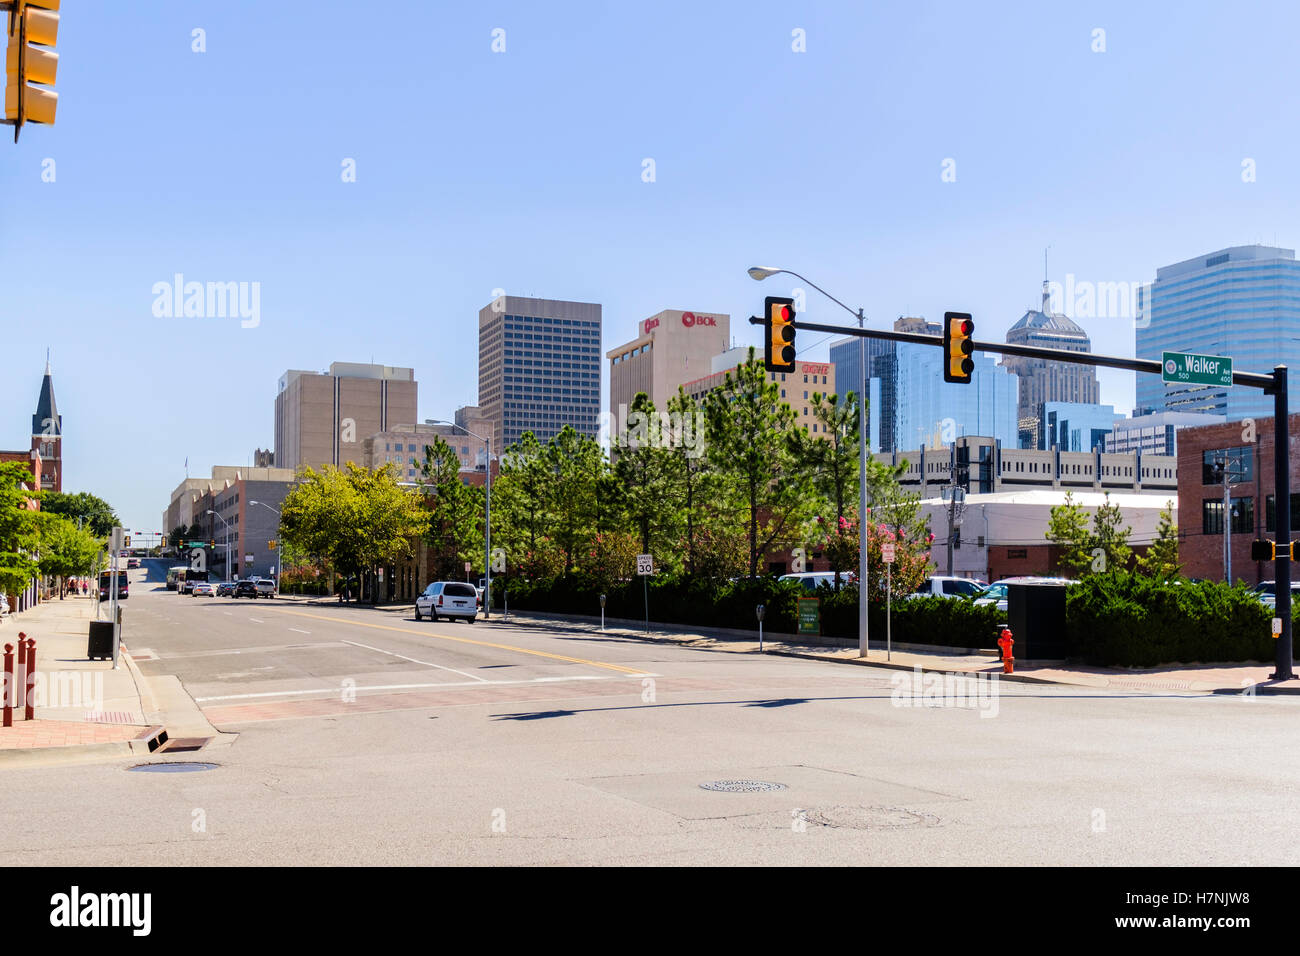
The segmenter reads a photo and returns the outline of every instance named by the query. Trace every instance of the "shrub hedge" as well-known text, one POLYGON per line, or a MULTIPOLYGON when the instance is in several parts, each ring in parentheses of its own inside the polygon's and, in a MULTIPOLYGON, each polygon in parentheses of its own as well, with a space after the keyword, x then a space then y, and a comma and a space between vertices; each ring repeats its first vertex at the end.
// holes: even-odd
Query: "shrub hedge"
POLYGON ((1127 571, 1087 577, 1070 588, 1066 600, 1067 640, 1071 656, 1099 665, 1148 667, 1168 663, 1212 663, 1274 660, 1275 647, 1270 628, 1271 613, 1246 587, 1215 582, 1192 582, 1182 578, 1166 582, 1127 571))
MULTIPOLYGON (((661 575, 649 581, 650 617, 652 621, 709 627, 726 627, 757 631, 756 605, 766 606, 764 625, 767 631, 793 633, 797 630, 797 599, 808 594, 796 581, 780 582, 770 576, 719 584, 661 575)), ((993 648, 998 625, 1005 616, 991 606, 977 606, 970 602, 936 597, 892 602, 892 633, 895 641, 954 647, 993 648)), ((493 578, 493 605, 500 609, 507 588, 511 609, 594 615, 600 614, 599 591, 581 579, 560 577, 546 581, 493 578)), ((821 586, 816 594, 821 598, 822 635, 856 639, 858 628, 858 598, 856 588, 821 586)), ((607 592, 606 615, 612 618, 641 619, 645 614, 642 582, 636 581, 619 585, 607 592)), ((872 604, 868 623, 873 642, 884 639, 887 627, 885 606, 872 604)))
MULTIPOLYGON (((1147 667, 1169 663, 1211 663, 1274 660, 1269 612, 1247 588, 1214 582, 1162 581, 1124 570, 1085 578, 1070 587, 1066 603, 1068 657, 1096 665, 1147 667)), ((797 582, 780 582, 769 576, 720 584, 658 574, 648 582, 651 620, 664 623, 757 630, 755 606, 766 605, 765 628, 771 632, 795 633, 797 629, 797 599, 807 594, 797 582)), ((993 648, 1006 615, 993 605, 978 606, 968 600, 931 597, 893 602, 891 635, 896 642, 959 648, 993 648)), ((562 577, 533 581, 507 577, 493 579, 493 604, 500 609, 506 590, 512 609, 591 615, 600 614, 598 589, 580 578, 562 577)), ((820 587, 822 635, 849 638, 857 637, 857 588, 820 587)), ((611 618, 640 619, 644 616, 643 582, 634 579, 609 589, 605 613, 611 618)), ((871 605, 869 627, 873 644, 884 640, 886 628, 885 606, 871 605)))

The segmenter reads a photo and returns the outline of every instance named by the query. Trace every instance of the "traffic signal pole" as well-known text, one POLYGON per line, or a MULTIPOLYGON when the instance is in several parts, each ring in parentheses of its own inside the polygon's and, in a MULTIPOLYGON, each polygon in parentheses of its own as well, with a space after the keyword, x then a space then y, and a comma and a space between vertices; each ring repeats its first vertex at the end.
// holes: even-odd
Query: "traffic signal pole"
POLYGON ((1275 614, 1281 621, 1281 634, 1277 637, 1276 658, 1276 670, 1269 678, 1273 680, 1294 680, 1291 608, 1291 529, 1289 473, 1290 465, 1290 452, 1288 410, 1288 369, 1285 365, 1274 367, 1271 389, 1275 405, 1274 451, 1275 467, 1275 523, 1276 533, 1275 578, 1275 614))
MULTIPOLYGON (((1294 679, 1291 611, 1290 455, 1288 411, 1288 368, 1283 365, 1275 367, 1272 373, 1232 372, 1232 384, 1258 388, 1274 396, 1275 519, 1277 532, 1275 565, 1276 615, 1282 622, 1276 648, 1276 671, 1269 676, 1273 681, 1294 679)), ((1162 374, 1162 363, 1158 360, 1119 357, 1016 344, 972 342, 974 351, 1035 358, 1078 365, 1114 368, 1150 374, 1162 374)), ((840 326, 795 320, 789 323, 794 329, 928 345, 944 348, 943 336, 840 326)), ((749 324, 764 325, 764 318, 751 315, 749 324)), ((1230 514, 1224 514, 1225 522, 1230 521, 1230 514)))

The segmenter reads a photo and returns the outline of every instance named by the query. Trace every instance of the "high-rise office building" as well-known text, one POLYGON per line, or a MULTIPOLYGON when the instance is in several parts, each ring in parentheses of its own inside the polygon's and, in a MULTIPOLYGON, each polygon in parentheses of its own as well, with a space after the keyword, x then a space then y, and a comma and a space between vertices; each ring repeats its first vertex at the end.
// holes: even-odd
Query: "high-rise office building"
POLYGON ((327 374, 289 369, 280 379, 275 405, 275 437, 274 460, 277 467, 295 469, 301 466, 322 467, 327 464, 341 466, 349 461, 362 465, 365 457, 363 446, 365 439, 394 425, 416 423, 418 391, 413 369, 364 364, 334 362, 327 374))
POLYGON ((630 406, 637 393, 646 392, 658 411, 664 411, 668 400, 676 394, 679 386, 710 373, 712 358, 728 349, 730 333, 728 314, 665 310, 639 323, 637 338, 609 350, 606 355, 610 362, 610 412, 622 422, 625 408, 630 406))
POLYGON ((493 447, 503 451, 530 430, 543 443, 556 435, 567 423, 586 436, 597 438, 600 412, 601 342, 602 308, 599 304, 500 295, 479 312, 479 406, 483 415, 494 423, 493 447))
MULTIPOLYGON (((813 434, 824 434, 813 413, 812 396, 817 393, 825 395, 836 394, 836 369, 833 363, 817 363, 796 361, 792 372, 766 372, 767 378, 779 386, 779 399, 794 410, 797 424, 813 434)), ((729 373, 749 360, 752 348, 746 346, 732 348, 713 357, 710 362, 711 373, 681 385, 686 393, 701 404, 709 392, 723 385, 729 373)), ((764 358, 758 349, 753 349, 755 357, 760 364, 764 358)))
POLYGON ((1177 457, 1177 434, 1180 429, 1225 422, 1224 416, 1198 413, 1160 412, 1117 420, 1111 434, 1107 437, 1105 451, 1109 453, 1125 453, 1139 450, 1144 453, 1177 457))
MULTIPOLYGON (((1007 355, 1000 363, 1019 377, 1017 406, 1018 442, 1021 447, 1036 448, 1042 430, 1043 405, 1047 402, 1064 402, 1076 404, 1097 404, 1101 395, 1095 367, 1050 361, 1042 359, 1007 355)), ((1049 283, 1044 281, 1041 310, 1027 310, 1006 334, 1006 343, 1084 352, 1091 352, 1091 342, 1086 332, 1067 316, 1050 310, 1049 283)))
MULTIPOLYGON (((871 452, 882 453, 949 442, 962 435, 991 435, 1014 447, 1016 434, 1016 376, 999 367, 988 357, 976 355, 971 384, 944 383, 941 351, 935 346, 870 339, 866 340, 868 369, 867 392, 869 400, 868 423, 871 452)), ((857 339, 849 338, 832 343, 830 355, 842 388, 846 393, 859 378, 857 339)), ((905 316, 895 320, 894 331, 940 336, 943 328, 921 317, 905 316)))
POLYGON ((973 354, 974 368, 970 383, 948 383, 944 381, 941 350, 933 346, 898 342, 893 360, 896 365, 893 405, 894 431, 896 448, 915 448, 922 444, 932 446, 946 444, 963 435, 991 436, 1009 447, 1015 447, 1017 436, 1017 377, 990 357, 979 353, 973 354))
POLYGON ((1068 452, 1090 452, 1099 449, 1105 450, 1106 443, 1115 426, 1117 419, 1124 420, 1115 411, 1113 406, 1082 403, 1044 402, 1040 424, 1040 435, 1034 448, 1046 450, 1056 449, 1068 452))
MULTIPOLYGON (((1260 245, 1230 247, 1157 269, 1156 282, 1148 289, 1136 331, 1136 354, 1138 358, 1161 360, 1164 350, 1231 357, 1234 371, 1269 372, 1277 365, 1286 364, 1292 371, 1289 378, 1289 403, 1293 410, 1300 395, 1300 268, 1294 250, 1260 245)), ((1273 416, 1274 400, 1257 388, 1167 385, 1153 373, 1137 375, 1137 405, 1140 412, 1196 412, 1225 415, 1229 421, 1273 416)))

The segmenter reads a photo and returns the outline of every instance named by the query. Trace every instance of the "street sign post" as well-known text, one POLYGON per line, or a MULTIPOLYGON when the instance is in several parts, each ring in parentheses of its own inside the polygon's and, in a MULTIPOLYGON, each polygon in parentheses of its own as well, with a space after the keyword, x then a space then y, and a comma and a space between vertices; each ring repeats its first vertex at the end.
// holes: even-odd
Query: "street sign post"
POLYGON ((1227 357, 1178 352, 1166 351, 1162 353, 1162 380, 1168 384, 1192 384, 1223 387, 1231 387, 1233 383, 1232 359, 1227 357))
POLYGON ((891 660, 892 650, 892 565, 895 561, 896 555, 896 545, 894 541, 884 541, 881 546, 882 552, 882 560, 886 566, 887 577, 886 586, 887 618, 887 661, 891 660))
POLYGON ((637 567, 637 575, 643 577, 643 588, 645 612, 645 629, 647 634, 649 633, 648 614, 648 576, 655 574, 652 554, 638 554, 636 559, 637 567))

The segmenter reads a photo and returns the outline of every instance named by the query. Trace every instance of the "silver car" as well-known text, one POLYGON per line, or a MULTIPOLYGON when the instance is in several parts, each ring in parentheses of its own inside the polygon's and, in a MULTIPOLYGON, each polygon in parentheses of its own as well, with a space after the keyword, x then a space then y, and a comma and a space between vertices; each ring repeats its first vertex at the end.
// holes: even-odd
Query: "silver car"
POLYGON ((473 624, 476 618, 478 609, 478 593, 474 585, 468 583, 439 581, 431 583, 415 601, 415 620, 421 620, 427 615, 431 621, 437 621, 440 617, 464 619, 473 624))

